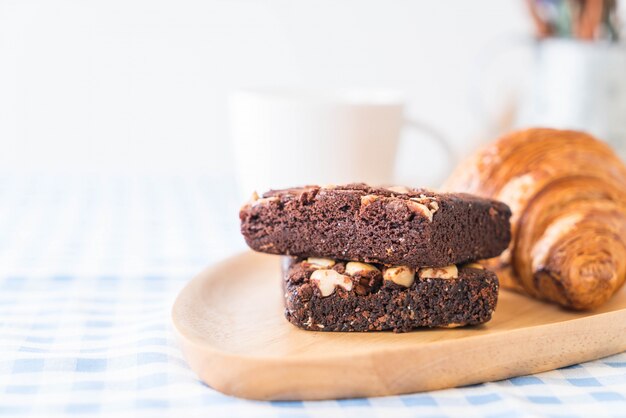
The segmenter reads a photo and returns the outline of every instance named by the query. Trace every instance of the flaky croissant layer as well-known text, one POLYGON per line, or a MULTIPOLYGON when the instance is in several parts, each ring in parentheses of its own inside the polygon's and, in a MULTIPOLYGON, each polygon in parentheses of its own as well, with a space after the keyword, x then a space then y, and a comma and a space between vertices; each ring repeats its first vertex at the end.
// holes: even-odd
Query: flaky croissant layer
POLYGON ((596 307, 607 301, 623 284, 626 277, 626 166, 606 144, 585 133, 550 129, 531 129, 509 134, 479 151, 458 167, 443 186, 445 190, 467 192, 504 201, 512 208, 512 239, 508 249, 498 258, 486 261, 490 267, 496 270, 503 286, 524 292, 532 296, 552 301, 573 309, 588 309, 596 307))

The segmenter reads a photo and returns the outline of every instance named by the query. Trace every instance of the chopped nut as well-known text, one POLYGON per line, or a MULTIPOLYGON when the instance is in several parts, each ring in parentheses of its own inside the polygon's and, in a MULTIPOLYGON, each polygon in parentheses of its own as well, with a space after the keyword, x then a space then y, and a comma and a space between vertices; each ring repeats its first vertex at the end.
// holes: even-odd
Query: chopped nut
POLYGON ((340 286, 346 290, 351 292, 353 284, 349 276, 343 275, 332 269, 320 269, 313 272, 310 277, 311 282, 315 284, 320 291, 322 297, 327 297, 334 293, 336 286, 340 286))
POLYGON ((457 266, 453 264, 445 267, 435 268, 420 268, 417 275, 421 278, 428 278, 451 279, 458 278, 458 270, 457 266))
POLYGON ((411 199, 407 201, 406 200, 406 204, 409 209, 413 212, 427 218, 431 223, 433 218, 433 214, 429 208, 425 205, 417 202, 413 200, 415 199, 411 199))
POLYGON ((372 271, 380 271, 376 267, 370 264, 359 262, 348 262, 345 269, 345 273, 351 276, 361 273, 360 274, 366 273, 372 271))
POLYGON ((318 268, 328 268, 332 267, 336 264, 335 260, 324 258, 309 257, 308 259, 307 257, 306 263, 311 264, 313 267, 318 268))
POLYGON ((435 198, 433 197, 429 197, 421 193, 419 197, 414 197, 410 198, 410 200, 425 205, 431 209, 431 211, 435 212, 439 209, 439 205, 435 198))
POLYGON ((405 287, 409 287, 414 283, 415 270, 409 267, 405 266, 398 266, 385 269, 383 276, 384 280, 388 280, 405 287))
POLYGON ((463 266, 464 267, 472 268, 477 269, 484 270, 485 268, 481 264, 473 262, 469 263, 468 263, 463 266))
POLYGON ((259 196, 257 192, 255 191, 254 191, 249 201, 251 203, 255 202, 255 201, 259 200, 259 196))
POLYGON ((423 194, 420 194, 419 197, 411 197, 410 200, 426 205, 434 199, 423 194))
POLYGON ((380 197, 376 195, 365 195, 361 197, 361 209, 362 209, 367 206, 379 199, 380 197))

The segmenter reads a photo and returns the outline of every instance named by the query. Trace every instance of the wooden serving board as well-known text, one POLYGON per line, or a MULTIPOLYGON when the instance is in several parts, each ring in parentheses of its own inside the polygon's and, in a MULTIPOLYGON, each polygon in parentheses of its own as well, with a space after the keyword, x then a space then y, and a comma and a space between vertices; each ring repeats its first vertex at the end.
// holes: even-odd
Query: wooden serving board
POLYGON ((540 372, 613 354, 626 350, 626 292, 622 291, 601 309, 585 313, 572 312, 513 293, 502 290, 494 318, 486 325, 468 328, 420 330, 403 334, 389 332, 367 333, 331 333, 304 331, 289 324, 283 316, 280 264, 278 257, 247 252, 229 259, 202 272, 183 289, 173 307, 173 320, 185 355, 192 369, 210 386, 226 394, 259 400, 306 400, 391 395, 453 387, 540 372))

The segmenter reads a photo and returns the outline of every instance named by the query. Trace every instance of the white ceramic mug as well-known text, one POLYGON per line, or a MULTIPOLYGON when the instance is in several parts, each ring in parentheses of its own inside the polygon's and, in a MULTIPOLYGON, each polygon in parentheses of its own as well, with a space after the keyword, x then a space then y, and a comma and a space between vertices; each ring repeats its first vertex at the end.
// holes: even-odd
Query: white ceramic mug
POLYGON ((363 182, 375 185, 388 185, 393 183, 394 166, 399 140, 403 127, 408 126, 425 131, 442 145, 451 159, 452 155, 450 147, 435 131, 415 122, 404 120, 404 101, 399 93, 387 91, 352 91, 318 92, 295 91, 267 89, 236 91, 229 99, 229 114, 232 140, 237 168, 237 178, 242 197, 249 197, 252 192, 310 184, 338 184, 354 182, 363 182))

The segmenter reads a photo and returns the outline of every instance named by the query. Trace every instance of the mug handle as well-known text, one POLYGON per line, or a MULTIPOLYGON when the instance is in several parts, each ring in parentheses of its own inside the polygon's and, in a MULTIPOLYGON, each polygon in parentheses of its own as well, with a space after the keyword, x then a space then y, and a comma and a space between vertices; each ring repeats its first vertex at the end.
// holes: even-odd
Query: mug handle
POLYGON ((428 124, 418 120, 405 118, 404 121, 404 127, 424 134, 434 142, 445 152, 448 163, 447 167, 448 171, 456 166, 457 161, 457 157, 455 152, 448 139, 439 130, 428 124))

